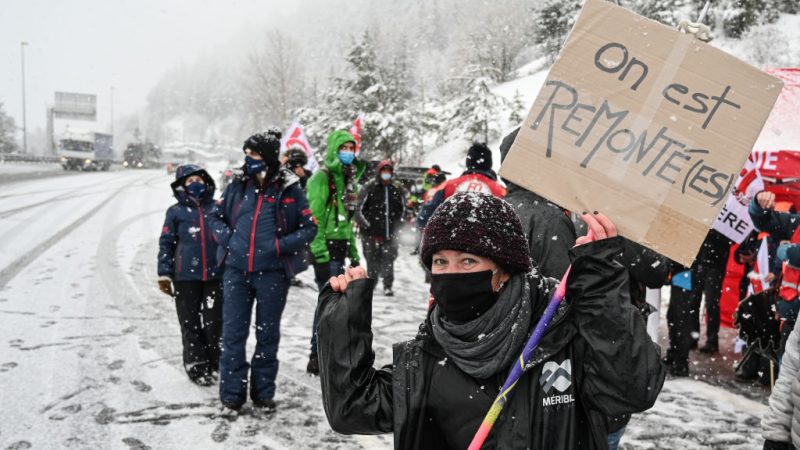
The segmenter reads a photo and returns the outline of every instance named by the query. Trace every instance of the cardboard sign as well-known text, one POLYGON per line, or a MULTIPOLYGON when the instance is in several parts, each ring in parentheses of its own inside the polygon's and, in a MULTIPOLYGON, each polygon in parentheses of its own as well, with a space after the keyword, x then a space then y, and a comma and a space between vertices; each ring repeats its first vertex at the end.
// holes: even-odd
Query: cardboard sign
POLYGON ((587 0, 581 13, 499 172, 503 177, 573 211, 601 211, 611 218, 623 235, 688 266, 693 261, 707 233, 724 204, 782 87, 781 81, 709 45, 603 0, 587 0))

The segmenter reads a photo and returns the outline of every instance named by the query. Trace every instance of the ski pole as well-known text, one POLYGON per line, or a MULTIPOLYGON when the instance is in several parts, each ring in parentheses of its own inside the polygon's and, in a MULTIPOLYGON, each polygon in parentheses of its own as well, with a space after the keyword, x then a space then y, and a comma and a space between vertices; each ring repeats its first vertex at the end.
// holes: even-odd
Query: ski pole
MULTIPOLYGON (((486 415, 467 450, 480 450, 498 417, 508 400, 514 387, 519 379, 526 370, 526 366, 550 323, 561 302, 565 296, 567 279, 571 270, 571 264, 567 269, 552 296, 546 309, 522 351, 518 360, 512 367, 511 371, 486 415)), ((593 232, 589 231, 589 240, 594 240, 593 232)))

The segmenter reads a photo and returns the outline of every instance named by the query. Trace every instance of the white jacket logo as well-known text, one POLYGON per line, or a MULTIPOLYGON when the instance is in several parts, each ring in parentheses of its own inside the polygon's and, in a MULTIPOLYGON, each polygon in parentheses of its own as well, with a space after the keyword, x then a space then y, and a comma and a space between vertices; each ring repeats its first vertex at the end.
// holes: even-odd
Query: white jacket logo
POLYGON ((566 360, 559 365, 559 364, 553 361, 549 361, 545 364, 539 381, 545 394, 549 394, 554 387, 559 392, 563 392, 571 386, 571 359, 566 359, 566 360))

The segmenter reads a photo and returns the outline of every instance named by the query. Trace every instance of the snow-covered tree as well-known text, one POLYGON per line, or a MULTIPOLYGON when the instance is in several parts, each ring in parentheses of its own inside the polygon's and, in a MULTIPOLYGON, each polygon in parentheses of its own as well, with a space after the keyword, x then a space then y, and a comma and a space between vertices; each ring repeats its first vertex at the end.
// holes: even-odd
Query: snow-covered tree
POLYGON ((550 61, 554 60, 558 53, 574 23, 582 4, 582 0, 544 0, 539 7, 537 23, 538 27, 536 31, 536 42, 542 46, 542 49, 550 61))
POLYGON ((299 44, 285 32, 278 30, 271 30, 266 34, 262 45, 248 55, 248 61, 245 68, 245 89, 250 95, 246 96, 251 107, 251 112, 260 117, 262 123, 277 122, 284 123, 291 119, 290 112, 302 104, 303 100, 304 75, 299 44))
POLYGON ((14 119, 5 112, 2 101, 0 103, 0 153, 13 153, 17 148, 14 136, 15 137, 16 128, 14 119))
POLYGON ((697 17, 690 17, 686 14, 691 10, 687 7, 693 0, 631 0, 628 6, 634 11, 643 16, 669 26, 677 26, 681 19, 686 19, 695 20, 697 17))
POLYGON ((497 0, 493 9, 483 16, 483 25, 468 35, 469 54, 468 63, 484 67, 493 81, 501 83, 513 78, 513 72, 518 66, 518 58, 524 49, 534 44, 534 37, 536 28, 535 17, 529 3, 518 0, 497 0))
POLYGON ((491 91, 492 80, 483 73, 476 67, 468 67, 465 71, 465 75, 459 79, 463 84, 463 90, 464 94, 450 109, 445 126, 446 134, 445 139, 455 134, 464 139, 488 142, 499 137, 502 126, 499 122, 504 115, 500 113, 512 106, 507 99, 491 91))
POLYGON ((509 123, 513 126, 520 124, 524 121, 526 112, 525 107, 522 96, 518 90, 516 90, 511 102, 510 105, 511 110, 509 114, 509 123))
POLYGON ((322 106, 299 108, 295 114, 306 127, 313 144, 322 143, 325 135, 335 128, 348 128, 359 113, 364 115, 361 143, 362 159, 379 159, 390 158, 400 162, 407 156, 410 136, 417 128, 415 124, 419 118, 414 107, 410 106, 411 96, 407 54, 402 51, 390 56, 387 63, 380 62, 387 56, 377 54, 375 37, 367 30, 349 52, 346 59, 347 65, 344 77, 333 79, 333 85, 323 96, 322 106))
POLYGON ((729 37, 739 38, 749 29, 755 25, 773 23, 778 19, 780 12, 779 4, 778 0, 724 0, 716 5, 717 14, 720 14, 725 34, 729 37))

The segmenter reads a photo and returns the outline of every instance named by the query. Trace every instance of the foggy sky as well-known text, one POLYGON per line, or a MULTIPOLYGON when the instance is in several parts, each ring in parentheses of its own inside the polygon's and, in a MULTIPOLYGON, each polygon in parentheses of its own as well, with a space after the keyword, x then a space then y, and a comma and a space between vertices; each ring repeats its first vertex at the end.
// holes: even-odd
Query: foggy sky
POLYGON ((55 91, 90 93, 98 95, 98 128, 108 129, 110 88, 114 86, 114 115, 117 121, 124 115, 139 111, 145 104, 148 91, 167 70, 183 62, 190 63, 202 52, 211 52, 222 47, 236 37, 241 38, 270 24, 280 23, 282 17, 290 15, 296 2, 271 0, 232 0, 228 1, 190 0, 3 0, 0 10, 0 99, 6 112, 14 118, 18 127, 22 127, 22 86, 20 42, 26 40, 29 44, 25 49, 27 123, 29 133, 38 127, 44 128, 46 123, 46 104, 52 103, 55 91))

